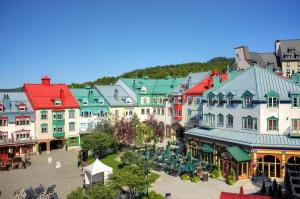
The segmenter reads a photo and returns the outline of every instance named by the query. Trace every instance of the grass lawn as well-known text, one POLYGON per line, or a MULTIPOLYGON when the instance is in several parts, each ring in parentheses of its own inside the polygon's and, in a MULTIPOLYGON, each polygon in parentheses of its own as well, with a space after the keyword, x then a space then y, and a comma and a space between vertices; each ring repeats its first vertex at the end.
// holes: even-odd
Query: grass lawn
MULTIPOLYGON (((115 159, 119 156, 117 155, 119 154, 116 153, 108 155, 103 158, 102 158, 99 160, 108 166, 112 167, 113 169, 113 171, 115 171, 119 169, 118 167, 120 163, 120 162, 115 159)), ((95 159, 93 156, 89 156, 87 162, 89 164, 93 163, 95 159)))

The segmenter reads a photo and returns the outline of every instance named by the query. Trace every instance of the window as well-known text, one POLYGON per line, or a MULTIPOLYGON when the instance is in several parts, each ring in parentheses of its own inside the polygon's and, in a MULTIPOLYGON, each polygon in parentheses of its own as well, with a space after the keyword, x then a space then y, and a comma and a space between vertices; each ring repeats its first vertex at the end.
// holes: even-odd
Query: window
POLYGON ((160 110, 161 109, 157 108, 157 115, 160 115, 160 110))
POLYGON ((16 118, 16 122, 15 120, 17 126, 25 125, 29 125, 30 123, 30 117, 24 117, 26 118, 22 117, 23 118, 19 117, 21 118, 16 118))
POLYGON ((74 119, 75 117, 75 110, 69 110, 69 119, 74 119))
POLYGON ((153 97, 152 99, 152 103, 155 104, 157 103, 157 101, 156 97, 153 97))
POLYGON ((206 114, 204 114, 204 125, 203 123, 204 126, 215 127, 215 115, 210 113, 206 114))
POLYGON ((62 126, 54 126, 53 128, 53 132, 64 132, 64 127, 62 126))
POLYGON ((148 107, 146 110, 147 115, 150 115, 150 109, 148 107))
POLYGON ((131 99, 130 98, 126 98, 126 104, 131 104, 131 99))
POLYGON ((8 139, 8 132, 1 132, 0 130, 0 141, 4 141, 8 139))
POLYGON ((84 105, 88 105, 88 99, 83 99, 82 105, 83 104, 84 105))
POLYGON ((222 114, 218 114, 218 118, 217 123, 218 126, 224 126, 224 116, 222 114))
POLYGON ((214 104, 214 97, 210 96, 209 98, 208 96, 208 102, 209 106, 213 106, 214 104))
POLYGON ((257 130, 257 118, 253 118, 250 116, 246 117, 243 117, 242 120, 242 125, 243 129, 253 130, 257 130))
POLYGON ((98 100, 98 102, 100 105, 104 105, 104 98, 103 100, 102 98, 98 100))
POLYGON ((191 109, 188 109, 187 112, 188 116, 191 116, 192 112, 191 109))
POLYGON ((48 124, 42 124, 41 127, 41 133, 48 133, 48 124))
POLYGON ((41 111, 41 120, 46 120, 48 115, 48 112, 46 111, 41 111))
POLYGON ((228 116, 227 114, 227 120, 226 127, 229 128, 233 128, 233 116, 229 114, 228 116))
POLYGON ((292 119, 292 132, 295 133, 300 133, 300 119, 292 119))
POLYGON ((200 97, 197 97, 196 100, 196 104, 199 105, 201 100, 200 101, 200 97))
POLYGON ((233 102, 231 101, 233 101, 233 97, 227 97, 227 105, 229 106, 233 106, 233 102))
POLYGON ((295 108, 299 108, 300 106, 300 96, 296 95, 297 96, 292 96, 292 107, 295 108))
POLYGON ((175 110, 175 116, 177 117, 181 117, 182 115, 181 110, 175 110))
POLYGON ((277 97, 269 97, 268 100, 268 107, 278 107, 278 101, 277 97))
POLYGON ((62 112, 54 112, 53 115, 53 120, 60 120, 64 119, 64 113, 62 112))
POLYGON ((143 86, 142 88, 141 86, 141 93, 147 93, 147 88, 143 86))
POLYGON ((182 104, 182 98, 180 97, 178 97, 178 104, 182 104))
POLYGON ((243 99, 243 106, 246 107, 252 107, 252 97, 248 96, 245 96, 243 99))
POLYGON ((270 117, 269 119, 268 117, 268 125, 267 130, 270 131, 278 131, 278 118, 274 117, 270 117))
POLYGON ((69 131, 75 131, 75 122, 70 122, 69 125, 69 131))
POLYGON ((8 126, 8 117, 0 117, 0 126, 8 126))
POLYGON ((115 110, 115 116, 117 116, 118 118, 119 114, 119 110, 115 110))
POLYGON ((145 109, 141 109, 141 115, 145 115, 145 109))
POLYGON ((26 111, 26 106, 24 105, 19 105, 19 110, 20 112, 25 111, 26 111))
POLYGON ((164 115, 164 108, 162 108, 161 111, 161 115, 164 115))
POLYGON ((141 97, 141 104, 148 104, 149 102, 149 97, 141 97))
POLYGON ((81 111, 81 117, 91 117, 92 115, 92 111, 90 110, 83 110, 85 111, 81 111))
POLYGON ((56 99, 55 102, 55 106, 61 106, 61 100, 60 99, 56 99))
POLYGON ((132 116, 133 114, 133 110, 131 109, 126 109, 125 111, 125 115, 128 116, 132 116))
POLYGON ((223 96, 219 96, 218 99, 218 106, 223 106, 224 102, 223 100, 223 96))
POLYGON ((287 67, 290 67, 290 62, 285 62, 287 63, 287 67))

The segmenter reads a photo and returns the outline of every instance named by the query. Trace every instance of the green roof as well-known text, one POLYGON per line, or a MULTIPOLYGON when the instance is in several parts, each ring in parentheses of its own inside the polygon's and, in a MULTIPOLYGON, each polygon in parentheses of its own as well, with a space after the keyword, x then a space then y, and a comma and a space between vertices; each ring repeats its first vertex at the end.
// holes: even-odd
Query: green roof
POLYGON ((210 145, 206 144, 202 144, 201 148, 203 152, 212 153, 215 151, 213 149, 210 145))
POLYGON ((237 162, 242 162, 251 161, 251 156, 250 158, 249 153, 246 152, 238 146, 234 146, 230 147, 226 147, 226 149, 235 160, 237 162))
POLYGON ((158 79, 138 78, 137 79, 131 78, 121 78, 120 80, 122 81, 137 94, 144 94, 142 93, 141 92, 141 88, 145 86, 147 90, 146 94, 168 94, 170 93, 186 80, 186 78, 168 78, 170 77, 163 79, 158 79))

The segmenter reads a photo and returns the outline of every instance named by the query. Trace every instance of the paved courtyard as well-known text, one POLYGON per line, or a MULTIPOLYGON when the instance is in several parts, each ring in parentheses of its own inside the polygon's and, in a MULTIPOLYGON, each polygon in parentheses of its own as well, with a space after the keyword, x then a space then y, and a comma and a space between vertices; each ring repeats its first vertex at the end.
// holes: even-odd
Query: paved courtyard
POLYGON ((243 180, 236 183, 232 186, 228 185, 223 181, 209 178, 208 182, 193 183, 189 181, 184 181, 177 177, 170 176, 162 172, 158 172, 161 176, 156 183, 151 189, 156 191, 164 195, 169 192, 172 196, 172 199, 219 199, 220 195, 222 191, 239 193, 240 189, 240 186, 243 185, 244 193, 254 193, 261 189, 252 184, 250 180, 243 180))
POLYGON ((67 194, 77 187, 82 185, 82 179, 80 175, 80 169, 77 168, 77 154, 78 150, 75 148, 73 148, 68 151, 62 150, 55 150, 50 153, 44 153, 39 156, 32 156, 32 165, 25 169, 19 169, 7 171, 0 171, 0 189, 2 193, 1 199, 9 199, 13 198, 14 191, 22 187, 26 187, 35 186, 41 184, 47 186, 52 184, 56 184, 56 190, 60 198, 66 198, 67 194), (56 161, 61 161, 62 168, 56 169, 55 166, 56 161), (52 164, 48 164, 48 158, 50 155, 52 158, 52 164))

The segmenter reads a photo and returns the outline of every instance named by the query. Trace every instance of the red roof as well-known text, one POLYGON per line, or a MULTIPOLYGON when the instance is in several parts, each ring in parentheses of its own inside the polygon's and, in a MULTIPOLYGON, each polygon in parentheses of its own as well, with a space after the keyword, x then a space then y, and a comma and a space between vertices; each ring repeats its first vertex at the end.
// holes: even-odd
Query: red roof
POLYGON ((249 195, 237 193, 221 192, 220 199, 271 199, 271 197, 269 196, 253 195, 249 195))
POLYGON ((50 78, 46 77, 42 77, 42 83, 40 84, 24 84, 23 89, 31 104, 34 110, 41 109, 59 109, 74 108, 78 108, 80 107, 77 101, 73 96, 68 88, 65 84, 50 84, 50 78), (55 106, 55 102, 54 104, 55 99, 60 99, 61 101, 61 106, 55 106))
POLYGON ((185 95, 198 95, 202 96, 203 92, 204 92, 208 89, 209 89, 210 84, 214 81, 212 79, 213 77, 211 76, 206 77, 204 80, 203 80, 189 89, 185 92, 185 95))

